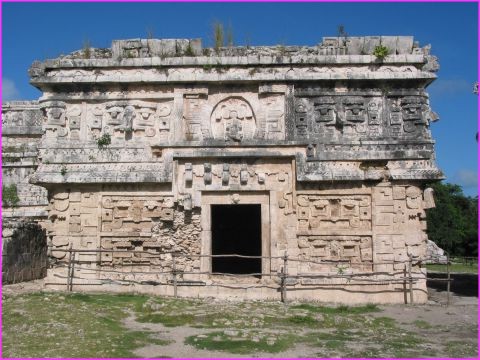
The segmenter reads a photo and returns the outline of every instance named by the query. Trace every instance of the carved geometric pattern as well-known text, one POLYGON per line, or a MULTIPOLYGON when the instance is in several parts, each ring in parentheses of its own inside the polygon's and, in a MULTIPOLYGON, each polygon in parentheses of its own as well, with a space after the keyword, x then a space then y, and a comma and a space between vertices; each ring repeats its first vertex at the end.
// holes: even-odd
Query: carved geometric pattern
POLYGON ((368 195, 298 195, 297 200, 298 205, 297 209, 298 231, 305 232, 319 230, 371 230, 371 197, 368 195))

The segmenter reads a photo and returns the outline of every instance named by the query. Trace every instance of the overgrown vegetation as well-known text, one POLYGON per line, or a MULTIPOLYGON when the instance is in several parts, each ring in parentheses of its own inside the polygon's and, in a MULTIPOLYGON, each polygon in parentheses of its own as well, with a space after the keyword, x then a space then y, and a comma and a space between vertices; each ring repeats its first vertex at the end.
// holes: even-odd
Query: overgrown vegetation
POLYGON ((83 54, 83 57, 87 59, 90 59, 92 54, 91 48, 91 44, 89 39, 85 39, 83 42, 82 50, 83 54))
POLYGON ((383 61, 389 53, 389 49, 385 46, 383 45, 377 45, 374 49, 373 54, 378 60, 383 61))
POLYGON ((195 56, 195 54, 192 47, 190 42, 189 42, 185 50, 183 55, 186 56, 191 57, 195 56))
POLYGON ((97 140, 97 145, 99 149, 103 149, 111 144, 111 135, 109 134, 104 134, 99 138, 97 140))
POLYGON ((462 256, 478 256, 478 196, 474 197, 465 196, 460 185, 439 182, 429 185, 434 191, 434 196, 436 207, 427 210, 427 232, 429 239, 433 241, 439 246, 451 255, 462 256))
POLYGON ((60 170, 60 174, 63 176, 65 176, 67 173, 67 167, 64 165, 63 164, 60 170))
POLYGON ((2 185, 2 203, 4 207, 16 207, 18 203, 20 200, 18 196, 17 188, 16 184, 13 184, 9 185, 2 185))
POLYGON ((222 23, 217 21, 215 21, 212 26, 213 30, 214 48, 218 55, 220 48, 224 46, 224 28, 222 23))

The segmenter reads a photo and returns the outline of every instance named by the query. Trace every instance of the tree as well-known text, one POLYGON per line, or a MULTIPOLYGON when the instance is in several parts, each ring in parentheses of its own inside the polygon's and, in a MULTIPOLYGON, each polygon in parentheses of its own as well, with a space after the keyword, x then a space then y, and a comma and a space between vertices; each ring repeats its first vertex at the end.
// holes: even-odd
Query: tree
POLYGON ((430 185, 434 190, 436 206, 435 208, 427 210, 427 232, 429 239, 433 241, 451 255, 466 256, 478 256, 478 195, 474 198, 464 195, 460 185, 445 183, 436 183, 430 185))

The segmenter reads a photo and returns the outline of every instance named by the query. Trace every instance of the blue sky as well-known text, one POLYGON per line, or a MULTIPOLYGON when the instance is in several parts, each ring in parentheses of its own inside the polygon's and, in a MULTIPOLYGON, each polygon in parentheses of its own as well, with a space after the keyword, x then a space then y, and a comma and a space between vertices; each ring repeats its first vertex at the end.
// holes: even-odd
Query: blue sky
POLYGON ((2 3, 2 73, 3 99, 37 99, 41 93, 28 84, 27 69, 34 60, 51 58, 80 49, 87 38, 93 47, 110 47, 112 39, 135 38, 146 38, 150 32, 157 38, 202 38, 205 46, 211 44, 211 24, 217 20, 232 26, 236 45, 265 45, 314 45, 320 42, 323 36, 336 36, 339 24, 343 25, 350 36, 375 35, 414 35, 421 45, 432 44, 432 53, 439 57, 441 68, 438 74, 439 78, 429 88, 432 108, 440 115, 440 120, 430 126, 436 142, 437 162, 447 175, 447 181, 460 184, 468 195, 477 195, 477 144, 475 137, 477 130, 477 97, 472 92, 473 84, 478 78, 478 14, 477 3, 252 3, 2 3))

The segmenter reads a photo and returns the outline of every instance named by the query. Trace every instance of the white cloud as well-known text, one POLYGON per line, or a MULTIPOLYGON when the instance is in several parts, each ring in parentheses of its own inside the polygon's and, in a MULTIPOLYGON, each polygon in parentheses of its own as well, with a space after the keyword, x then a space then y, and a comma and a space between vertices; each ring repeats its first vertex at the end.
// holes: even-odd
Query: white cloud
POLYGON ((428 89, 431 95, 454 95, 464 93, 473 93, 473 89, 474 81, 470 82, 464 79, 437 79, 428 89))
POLYGON ((9 100, 18 99, 19 97, 19 92, 15 85, 15 83, 11 80, 4 78, 2 80, 2 101, 9 100))
POLYGON ((464 188, 468 188, 477 187, 478 181, 478 175, 476 171, 472 170, 463 169, 458 171, 453 178, 454 178, 454 180, 464 188))

